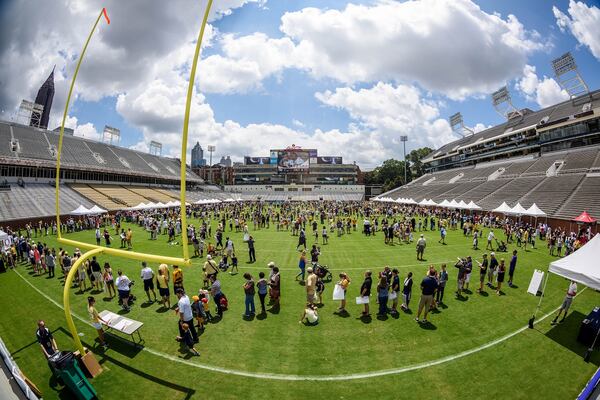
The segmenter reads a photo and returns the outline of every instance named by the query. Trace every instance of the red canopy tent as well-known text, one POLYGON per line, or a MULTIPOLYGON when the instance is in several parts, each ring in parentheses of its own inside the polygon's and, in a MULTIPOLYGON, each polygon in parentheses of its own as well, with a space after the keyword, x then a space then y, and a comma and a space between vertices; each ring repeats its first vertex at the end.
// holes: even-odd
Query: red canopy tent
POLYGON ((584 211, 577 217, 572 220, 573 221, 583 223, 591 223, 589 224, 596 222, 597 220, 592 217, 585 211, 584 211))

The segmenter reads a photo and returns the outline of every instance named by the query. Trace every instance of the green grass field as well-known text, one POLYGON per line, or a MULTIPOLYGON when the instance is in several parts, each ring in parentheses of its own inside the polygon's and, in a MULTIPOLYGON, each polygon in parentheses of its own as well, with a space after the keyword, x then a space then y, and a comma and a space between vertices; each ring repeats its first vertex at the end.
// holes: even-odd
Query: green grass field
MULTIPOLYGON (((479 259, 484 250, 471 251, 471 239, 463 237, 462 231, 449 231, 446 246, 437 243, 438 232, 425 232, 428 246, 423 263, 416 260, 414 244, 385 246, 382 234, 367 238, 357 232, 331 239, 322 249, 321 263, 328 265, 334 274, 345 270, 353 280, 347 292, 349 316, 333 314, 339 305, 331 300, 333 283, 327 285, 319 326, 309 327, 297 323, 305 300, 304 287, 295 282, 299 254, 295 250, 297 238, 286 232, 277 232, 272 228, 254 231, 258 262, 247 265, 247 252, 240 233, 225 233, 234 239, 240 261, 240 275, 221 274, 223 289, 230 301, 230 308, 219 323, 209 324, 198 345, 201 357, 188 357, 174 339, 177 333, 177 317, 173 311, 163 312, 159 304, 145 304, 139 262, 122 259, 109 259, 114 270, 121 267, 136 284, 133 289, 139 300, 127 316, 145 322, 142 331, 146 346, 140 350, 113 336, 108 336, 110 350, 93 349, 106 371, 92 381, 102 399, 267 398, 375 398, 379 399, 412 398, 574 398, 600 363, 600 357, 596 353, 589 364, 583 361, 584 346, 576 342, 579 324, 600 298, 593 290, 581 288, 565 323, 552 327, 549 318, 539 322, 533 330, 516 331, 525 326, 539 299, 525 292, 534 268, 546 270, 551 259, 543 243, 538 241, 538 248, 525 252, 520 249, 514 288, 505 287, 503 297, 488 289, 486 294, 477 294, 478 274, 473 272, 470 294, 461 300, 454 297, 456 270, 453 266, 456 257, 470 255, 479 259), (402 313, 397 317, 377 320, 375 298, 371 296, 373 320, 360 319, 362 307, 354 303, 366 268, 378 272, 386 265, 399 268, 402 280, 410 270, 416 276, 411 307, 415 313, 420 295, 418 285, 430 263, 438 267, 443 261, 449 264, 450 280, 447 287, 444 307, 429 317, 431 324, 418 325, 413 314, 402 313), (248 271, 256 277, 269 261, 275 261, 282 271, 281 310, 250 321, 243 319, 243 272, 248 271), (359 374, 382 372, 386 375, 367 377, 359 374), (320 377, 324 380, 312 380, 305 377, 320 377), (513 333, 507 340, 497 340, 513 333)), ((53 332, 61 349, 73 349, 62 307, 62 280, 39 277, 23 265, 0 276, 0 334, 23 371, 42 390, 45 399, 70 398, 68 393, 54 382, 35 338, 36 321, 42 317, 53 332)), ((182 247, 167 245, 166 235, 153 242, 138 226, 134 226, 134 251, 180 256, 182 247)), ((551 276, 543 306, 538 318, 554 310, 562 301, 567 284, 562 278, 551 276)), ((193 259, 193 266, 184 268, 184 284, 188 292, 195 292, 202 284, 201 259, 193 259)), ((72 290, 71 304, 75 315, 87 320, 86 297, 91 293, 77 294, 72 290)), ((90 348, 97 346, 94 328, 75 318, 84 345, 90 348)), ((98 309, 119 310, 117 302, 97 293, 98 309)), ((75 240, 94 242, 93 230, 66 235, 75 240)), ((59 247, 53 237, 42 237, 50 247, 59 247)))

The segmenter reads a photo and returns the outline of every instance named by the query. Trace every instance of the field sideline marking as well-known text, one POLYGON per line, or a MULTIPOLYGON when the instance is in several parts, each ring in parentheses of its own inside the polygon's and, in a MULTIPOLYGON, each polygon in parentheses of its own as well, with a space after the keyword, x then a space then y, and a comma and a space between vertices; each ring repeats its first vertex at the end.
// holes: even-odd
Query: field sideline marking
MULTIPOLYGON (((528 324, 513 332, 474 348, 434 360, 409 365, 404 367, 375 371, 342 375, 295 375, 241 371, 227 368, 196 363, 180 358, 176 356, 155 350, 144 346, 142 350, 159 357, 187 365, 193 367, 226 374, 259 379, 263 379, 287 381, 341 381, 372 378, 376 377, 399 374, 442 364, 459 359, 489 348, 501 343, 519 334, 528 329, 528 324)), ((23 276, 15 269, 12 270, 31 287, 42 296, 58 307, 64 310, 63 306, 50 297, 39 289, 23 276)), ((558 307, 533 322, 537 324, 556 312, 561 307, 558 307)), ((92 325, 87 319, 83 318, 77 314, 71 313, 74 317, 90 326, 92 325)), ((576 296, 586 290, 585 286, 576 296)))

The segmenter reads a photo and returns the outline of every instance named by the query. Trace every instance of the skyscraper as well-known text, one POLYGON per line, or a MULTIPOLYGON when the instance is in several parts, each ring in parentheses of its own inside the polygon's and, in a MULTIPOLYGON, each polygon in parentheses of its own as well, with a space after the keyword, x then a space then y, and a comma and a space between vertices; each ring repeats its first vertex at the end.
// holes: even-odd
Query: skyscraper
POLYGON ((192 168, 197 167, 203 166, 207 163, 206 162, 203 158, 203 150, 199 143, 198 141, 195 146, 192 148, 191 155, 191 164, 192 168))
POLYGON ((54 67, 50 74, 38 91, 35 101, 35 103, 44 106, 41 118, 37 115, 35 119, 33 115, 30 122, 30 126, 36 126, 36 123, 39 119, 39 127, 42 128, 47 129, 49 120, 49 117, 52 105, 54 93, 55 93, 54 84, 54 67))

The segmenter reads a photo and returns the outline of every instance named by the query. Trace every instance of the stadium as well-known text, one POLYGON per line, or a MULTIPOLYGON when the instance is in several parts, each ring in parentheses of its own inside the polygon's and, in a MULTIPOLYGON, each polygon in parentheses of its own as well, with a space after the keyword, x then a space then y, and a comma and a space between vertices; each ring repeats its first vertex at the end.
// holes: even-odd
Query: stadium
MULTIPOLYGON (((364 167, 348 146, 320 144, 304 136, 306 143, 287 137, 232 153, 233 165, 212 164, 198 161, 198 143, 188 163, 188 123, 193 130, 195 81, 205 79, 201 51, 205 26, 211 23, 209 0, 193 54, 188 48, 186 69, 187 103, 181 103, 181 152, 162 153, 162 143, 151 140, 145 150, 123 143, 125 131, 107 125, 100 138, 83 137, 64 125, 67 116, 79 99, 69 102, 81 63, 85 75, 87 43, 95 43, 98 24, 118 24, 118 17, 101 8, 79 59, 75 73, 68 76, 70 84, 62 121, 54 130, 51 112, 56 83, 54 69, 38 90, 35 101, 22 100, 14 118, 0 118, 0 316, 0 399, 210 399, 214 398, 351 399, 443 398, 592 399, 600 397, 600 314, 598 310, 600 273, 595 260, 600 253, 600 89, 590 90, 571 53, 553 54, 553 77, 563 94, 562 100, 538 107, 519 107, 510 84, 486 95, 487 107, 501 116, 501 122, 474 131, 458 112, 446 118, 452 134, 415 163, 394 146, 393 157, 405 168, 394 177, 402 184, 381 194, 370 187, 378 168, 364 167), (213 182, 214 171, 230 178, 213 182)), ((462 100, 454 102, 468 118, 483 111, 462 100)), ((224 22, 235 11, 219 13, 224 22)), ((360 154, 369 144, 355 143, 360 154)), ((445 126, 432 124, 441 136, 445 126)))

